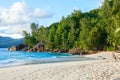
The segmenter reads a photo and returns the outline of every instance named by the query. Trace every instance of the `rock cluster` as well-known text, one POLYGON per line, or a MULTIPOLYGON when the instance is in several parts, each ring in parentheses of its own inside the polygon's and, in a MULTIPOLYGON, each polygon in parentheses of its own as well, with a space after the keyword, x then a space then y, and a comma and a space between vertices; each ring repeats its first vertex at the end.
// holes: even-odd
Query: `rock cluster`
POLYGON ((8 49, 8 50, 13 51, 21 51, 19 50, 23 51, 34 52, 43 52, 44 50, 44 45, 40 43, 36 44, 33 48, 28 48, 28 46, 23 44, 21 44, 17 46, 13 46, 9 48, 8 49))
POLYGON ((44 50, 44 44, 43 43, 39 43, 37 44, 32 48, 29 49, 28 52, 43 52, 44 50))
POLYGON ((24 50, 24 51, 28 50, 27 45, 21 44, 17 46, 13 46, 7 49, 11 51, 15 51, 24 50))
POLYGON ((82 51, 81 49, 77 47, 78 48, 69 49, 63 48, 65 49, 53 49, 45 48, 43 43, 39 43, 37 44, 33 47, 32 48, 28 48, 28 46, 23 44, 21 44, 17 46, 13 46, 9 48, 8 49, 8 50, 13 51, 21 51, 19 50, 23 51, 34 52, 50 52, 63 53, 69 53, 75 55, 80 55, 87 54, 87 53, 82 51))

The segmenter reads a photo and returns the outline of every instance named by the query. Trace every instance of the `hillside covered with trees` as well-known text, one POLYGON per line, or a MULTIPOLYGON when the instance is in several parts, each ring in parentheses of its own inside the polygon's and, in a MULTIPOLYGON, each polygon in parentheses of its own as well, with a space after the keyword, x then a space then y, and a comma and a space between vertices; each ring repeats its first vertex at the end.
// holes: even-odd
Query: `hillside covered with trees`
POLYGON ((28 48, 32 47, 39 42, 45 43, 45 48, 54 49, 70 49, 76 47, 78 47, 85 51, 92 50, 115 50, 117 45, 120 45, 120 0, 105 0, 103 4, 100 8, 92 10, 88 12, 84 12, 84 13, 78 10, 74 10, 73 13, 72 13, 66 17, 62 17, 61 21, 59 22, 54 23, 47 27, 45 26, 39 26, 39 25, 35 23, 31 23, 31 25, 30 26, 32 31, 31 34, 24 31, 23 32, 25 36, 24 39, 24 44, 26 44, 30 47, 28 48))

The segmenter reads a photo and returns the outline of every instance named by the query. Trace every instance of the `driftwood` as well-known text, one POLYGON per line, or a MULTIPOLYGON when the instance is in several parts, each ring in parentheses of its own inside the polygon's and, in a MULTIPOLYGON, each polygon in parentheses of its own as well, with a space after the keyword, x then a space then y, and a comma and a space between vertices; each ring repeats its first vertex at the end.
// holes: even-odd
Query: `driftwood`
POLYGON ((116 47, 119 52, 120 50, 120 45, 117 45, 116 47))
POLYGON ((115 60, 120 61, 120 53, 117 53, 113 52, 113 55, 112 55, 115 60))

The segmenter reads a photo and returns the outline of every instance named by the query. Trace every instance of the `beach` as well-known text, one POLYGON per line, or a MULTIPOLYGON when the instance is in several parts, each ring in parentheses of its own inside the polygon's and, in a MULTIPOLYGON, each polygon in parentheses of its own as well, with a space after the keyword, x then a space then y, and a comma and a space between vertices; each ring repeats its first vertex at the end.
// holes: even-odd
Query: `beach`
POLYGON ((24 65, 20 66, 8 67, 4 68, 0 68, 0 80, 120 80, 120 63, 119 61, 115 61, 112 57, 112 52, 101 52, 101 53, 90 55, 86 55, 85 57, 99 58, 97 59, 99 60, 91 60, 79 61, 61 62, 54 63, 38 64, 24 65))

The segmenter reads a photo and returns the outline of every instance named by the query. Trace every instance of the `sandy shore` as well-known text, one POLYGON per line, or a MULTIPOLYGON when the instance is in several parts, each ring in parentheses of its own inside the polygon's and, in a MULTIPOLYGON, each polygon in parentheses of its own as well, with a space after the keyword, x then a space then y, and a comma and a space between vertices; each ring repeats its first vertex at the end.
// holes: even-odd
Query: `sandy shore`
POLYGON ((19 66, 3 68, 0 68, 0 80, 120 80, 120 63, 119 61, 115 61, 112 57, 112 52, 100 52, 102 53, 91 55, 86 55, 85 57, 99 58, 98 59, 98 60, 77 61, 67 62, 52 63, 42 64, 29 65, 19 66))

